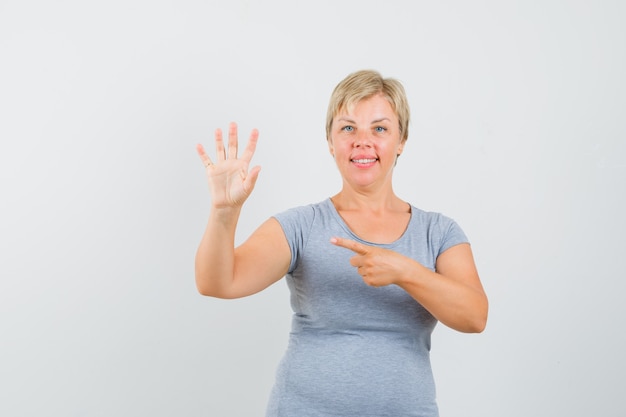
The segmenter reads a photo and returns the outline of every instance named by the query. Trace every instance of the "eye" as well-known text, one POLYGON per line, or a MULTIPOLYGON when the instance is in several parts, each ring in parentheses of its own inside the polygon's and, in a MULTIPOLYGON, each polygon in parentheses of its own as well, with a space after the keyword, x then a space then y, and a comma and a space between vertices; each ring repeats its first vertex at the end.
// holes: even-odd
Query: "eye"
POLYGON ((342 130, 347 132, 351 132, 355 130, 354 129, 353 126, 350 126, 349 125, 342 127, 341 131, 342 130))
POLYGON ((378 126, 374 128, 377 133, 382 133, 388 130, 386 129, 388 128, 386 128, 382 126, 378 126))

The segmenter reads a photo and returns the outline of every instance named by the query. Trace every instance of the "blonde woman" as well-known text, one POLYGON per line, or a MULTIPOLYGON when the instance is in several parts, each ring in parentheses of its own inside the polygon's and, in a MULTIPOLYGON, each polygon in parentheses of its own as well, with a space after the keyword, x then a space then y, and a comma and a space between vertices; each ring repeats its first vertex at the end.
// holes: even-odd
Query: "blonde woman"
POLYGON ((342 187, 337 194, 320 202, 287 210, 268 219, 240 246, 234 247, 235 230, 242 206, 254 188, 260 167, 250 167, 259 134, 253 129, 246 147, 239 157, 237 126, 231 123, 226 146, 221 130, 215 134, 216 157, 212 160, 199 144, 198 152, 205 166, 211 193, 211 206, 208 223, 196 255, 196 283, 200 294, 222 298, 245 297, 261 291, 284 277, 291 292, 291 302, 294 313, 288 347, 279 367, 267 411, 267 417, 366 416, 439 416, 429 356, 431 334, 438 321, 461 332, 482 332, 486 324, 488 305, 475 265, 468 239, 455 221, 441 214, 423 211, 397 196, 392 187, 393 170, 408 140, 409 107, 403 86, 396 80, 382 77, 377 71, 359 71, 349 75, 337 85, 331 96, 326 125, 327 143, 342 178, 342 187))

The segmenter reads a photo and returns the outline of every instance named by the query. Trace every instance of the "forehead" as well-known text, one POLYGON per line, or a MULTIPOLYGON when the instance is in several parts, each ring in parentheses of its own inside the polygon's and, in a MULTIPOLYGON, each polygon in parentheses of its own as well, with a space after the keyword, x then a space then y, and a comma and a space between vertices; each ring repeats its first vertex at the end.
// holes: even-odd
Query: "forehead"
POLYGON ((339 108, 334 118, 350 117, 365 118, 387 118, 397 120, 398 117, 389 100, 383 94, 379 94, 356 101, 346 103, 343 107, 339 108))

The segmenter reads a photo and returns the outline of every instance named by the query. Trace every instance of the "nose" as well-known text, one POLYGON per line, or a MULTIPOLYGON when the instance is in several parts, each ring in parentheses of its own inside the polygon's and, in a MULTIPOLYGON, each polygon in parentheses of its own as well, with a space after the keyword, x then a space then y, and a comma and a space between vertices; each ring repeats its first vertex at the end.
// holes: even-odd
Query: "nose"
POLYGON ((363 147, 370 147, 371 145, 371 139, 368 133, 369 132, 360 131, 355 135, 355 139, 353 145, 354 148, 363 147))

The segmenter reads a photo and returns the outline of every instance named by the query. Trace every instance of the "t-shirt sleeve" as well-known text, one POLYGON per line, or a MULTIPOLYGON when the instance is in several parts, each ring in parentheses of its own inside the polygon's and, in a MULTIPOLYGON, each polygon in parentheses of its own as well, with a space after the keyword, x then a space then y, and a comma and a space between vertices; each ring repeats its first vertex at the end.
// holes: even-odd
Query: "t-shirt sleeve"
POLYGON ((309 205, 290 209, 273 216, 279 223, 283 230, 291 251, 291 261, 288 272, 291 273, 295 268, 300 255, 304 249, 308 240, 309 232, 313 224, 315 213, 313 206, 309 205))
POLYGON ((437 255, 438 256, 445 251, 453 246, 463 243, 470 243, 466 235, 456 221, 446 216, 440 215, 439 218, 440 240, 439 249, 437 255))

